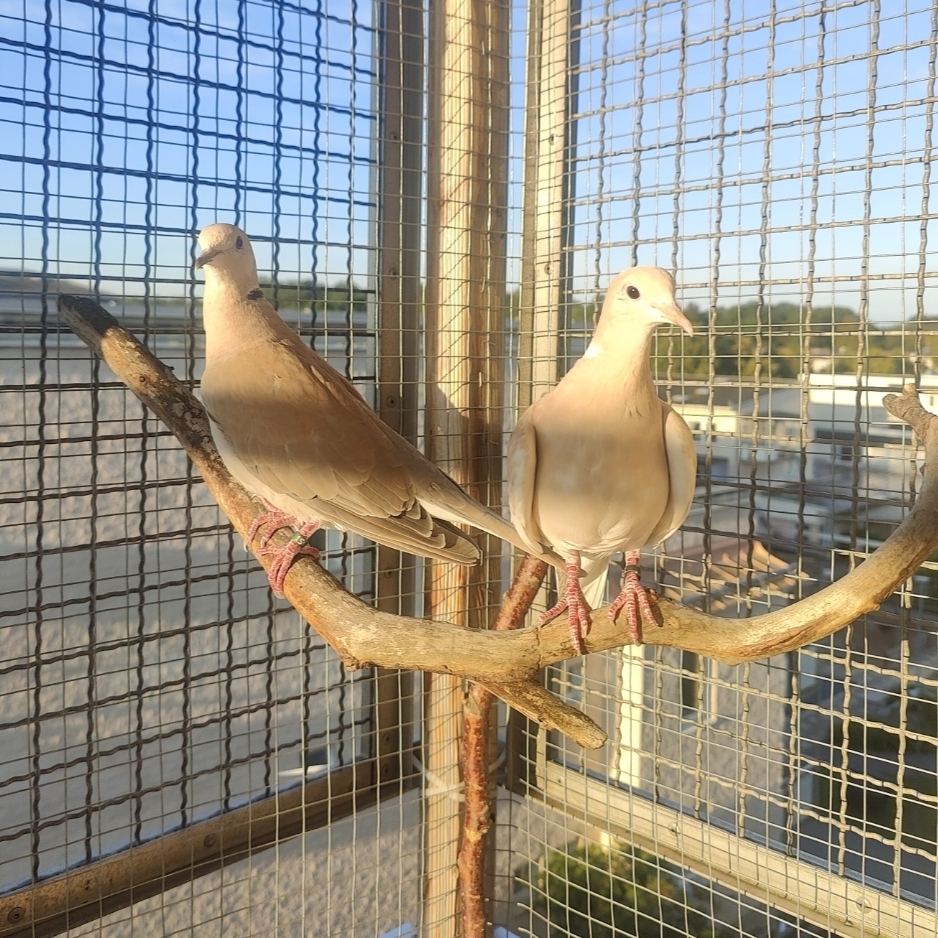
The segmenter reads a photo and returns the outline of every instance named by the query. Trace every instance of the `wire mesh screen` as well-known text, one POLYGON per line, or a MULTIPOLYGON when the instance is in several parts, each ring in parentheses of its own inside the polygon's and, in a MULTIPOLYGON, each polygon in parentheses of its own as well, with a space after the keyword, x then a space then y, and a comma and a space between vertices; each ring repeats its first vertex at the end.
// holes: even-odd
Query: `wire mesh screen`
MULTIPOLYGON (((660 394, 682 413, 696 437, 699 465, 695 505, 682 531, 644 558, 645 577, 664 594, 721 616, 746 617, 782 607, 836 580, 883 542, 910 506, 920 469, 910 432, 886 413, 882 397, 913 381, 932 411, 938 403, 931 171, 938 7, 928 2, 675 2, 545 4, 532 17, 531 80, 540 99, 541 137, 528 140, 528 169, 539 171, 540 203, 529 218, 534 254, 552 238, 559 279, 557 319, 534 299, 531 375, 549 375, 553 361, 558 376, 584 351, 607 283, 631 264, 656 264, 674 272, 695 336, 658 334, 652 361, 660 394), (566 141, 562 159, 553 145, 556 132, 566 141)), ((613 742, 594 754, 550 734, 526 753, 525 784, 535 781, 556 813, 530 816, 530 805, 513 806, 504 868, 525 911, 516 922, 536 934, 920 934, 902 921, 935 909, 938 802, 936 798, 936 565, 934 556, 877 613, 798 653, 733 668, 677 650, 629 649, 576 661, 551 671, 550 681, 605 726, 613 742), (870 910, 848 926, 834 909, 855 882, 870 910), (738 872, 751 860, 764 889, 743 886, 738 872)))
MULTIPOLYGON (((418 203, 437 167, 441 139, 423 140, 427 113, 462 122, 465 112, 428 94, 422 7, 407 4, 410 26, 391 17, 392 4, 255 2, 115 5, 51 1, 0 6, 0 341, 4 490, 0 495, 0 899, 68 870, 92 870, 186 830, 200 831, 180 866, 147 874, 157 888, 115 912, 101 894, 99 922, 58 921, 76 933, 295 930, 304 934, 413 935, 422 914, 421 863, 444 884, 453 871, 423 844, 421 806, 403 755, 379 798, 375 761, 414 742, 409 684, 396 675, 346 674, 335 657, 270 591, 168 433, 56 322, 56 293, 91 293, 197 388, 202 354, 193 235, 214 220, 237 222, 253 237, 265 292, 287 320, 413 438, 421 422, 417 381, 431 342, 420 321, 421 236, 436 224, 418 203), (271 818, 267 850, 218 874, 199 858, 220 836, 206 825, 247 805, 246 815, 271 818), (382 130, 393 85, 408 145, 395 185, 408 210, 390 211, 387 155, 403 138, 382 130), (411 318, 395 318, 385 297, 407 279, 411 318), (409 62, 388 65, 396 41, 410 42, 409 62), (387 379, 409 397, 376 394, 387 379)), ((490 17, 500 59, 487 75, 501 111, 488 125, 493 191, 508 193, 490 240, 507 235, 507 258, 493 251, 488 278, 506 262, 505 339, 496 321, 487 348, 508 356, 506 399, 523 408, 583 354, 608 280, 627 265, 652 262, 674 272, 695 336, 658 335, 652 363, 659 390, 694 430, 700 469, 694 508, 682 531, 644 558, 644 580, 685 603, 738 619, 785 606, 835 580, 879 545, 910 506, 920 477, 911 433, 884 412, 883 395, 912 380, 938 409, 931 178, 938 7, 923 2, 533 2, 490 17)), ((594 754, 510 720, 499 801, 495 923, 521 935, 933 935, 938 844, 938 565, 932 557, 883 608, 830 639, 784 657, 732 668, 677 650, 630 649, 576 660, 549 672, 549 682, 602 724, 612 742, 594 754)), ((398 609, 414 608, 422 569, 334 531, 319 540, 327 567, 363 598, 398 609)), ((425 802, 458 800, 458 782, 426 771, 425 802)), ((446 935, 453 922, 426 915, 424 924, 446 935)))
MULTIPOLYGON (((373 10, 369 3, 195 3, 7 3, 0 7, 0 348, 2 352, 2 444, 0 660, 0 892, 17 889, 292 787, 322 779, 322 802, 367 782, 367 773, 345 773, 375 757, 375 678, 369 670, 348 675, 329 648, 270 589, 171 436, 56 319, 57 293, 91 294, 192 385, 198 385, 202 354, 193 236, 215 220, 238 223, 252 235, 265 291, 287 321, 373 400, 376 377, 375 230, 376 61, 373 10)), ((299 921, 309 914, 347 934, 343 922, 368 920, 367 930, 401 925, 405 869, 394 878, 394 901, 351 907, 328 890, 308 890, 296 849, 281 867, 299 921)), ((330 531, 319 542, 327 567, 366 600, 375 596, 373 545, 330 531)), ((335 828, 335 856, 316 851, 319 881, 356 883, 378 868, 376 851, 355 853, 348 833, 335 828)), ((208 914, 219 917, 249 904, 251 871, 240 867, 227 883, 240 897, 208 914)))

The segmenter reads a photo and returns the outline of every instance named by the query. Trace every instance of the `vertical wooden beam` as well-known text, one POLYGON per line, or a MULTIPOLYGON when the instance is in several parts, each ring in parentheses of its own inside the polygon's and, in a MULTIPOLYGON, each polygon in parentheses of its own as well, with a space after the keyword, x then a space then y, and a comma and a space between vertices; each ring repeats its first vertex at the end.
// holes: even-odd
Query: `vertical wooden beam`
MULTIPOLYGON (((377 40, 379 45, 377 190, 378 297, 377 319, 378 355, 376 408, 382 419, 413 443, 417 442, 420 276, 423 191, 423 129, 425 97, 423 0, 386 0, 380 5, 381 21, 377 40)), ((413 674, 379 669, 376 675, 376 749, 379 784, 397 780, 412 773, 413 703, 413 674)), ((416 584, 414 557, 381 545, 377 546, 376 603, 380 610, 405 615, 415 614, 416 584)))
MULTIPOLYGON (((501 448, 506 301, 505 276, 507 188, 509 0, 432 0, 430 7, 430 48, 428 242, 426 314, 428 455, 479 500, 496 510, 500 507, 502 472, 501 448)), ((464 689, 461 681, 434 674, 426 678, 424 748, 425 764, 434 787, 428 791, 425 911, 425 932, 435 938, 448 938, 456 934, 456 863, 460 829, 459 764, 464 689)), ((475 536, 485 558, 476 569, 433 562, 427 574, 429 613, 466 626, 483 627, 490 622, 500 598, 501 543, 494 538, 475 536)))
MULTIPOLYGON (((563 252, 569 226, 568 200, 572 187, 569 176, 571 140, 570 117, 575 86, 571 74, 575 62, 573 32, 580 0, 531 0, 529 5, 526 80, 524 171, 522 203, 521 283, 519 314, 517 401, 519 414, 556 384, 561 350, 559 339, 561 305, 569 290, 569 275, 563 252)), ((535 770, 537 728, 514 710, 509 715, 506 773, 509 785, 520 793, 537 784, 535 770)), ((535 608, 546 610, 546 586, 536 601, 535 608)))
MULTIPOLYGON (((463 757, 464 789, 465 793, 463 835, 458 858, 462 933, 461 938, 484 938, 491 918, 491 900, 494 893, 494 840, 491 836, 494 814, 495 785, 490 767, 493 763, 495 752, 494 715, 492 705, 495 700, 493 691, 471 682, 464 710, 463 757)), ((508 630, 520 628, 547 570, 546 562, 527 555, 521 562, 517 575, 505 596, 492 630, 508 630)))
POLYGON ((567 237, 570 143, 572 17, 578 0, 532 0, 529 10, 522 229, 522 276, 519 318, 519 354, 518 399, 519 413, 554 386, 558 377, 560 307, 569 287, 563 249, 567 237))

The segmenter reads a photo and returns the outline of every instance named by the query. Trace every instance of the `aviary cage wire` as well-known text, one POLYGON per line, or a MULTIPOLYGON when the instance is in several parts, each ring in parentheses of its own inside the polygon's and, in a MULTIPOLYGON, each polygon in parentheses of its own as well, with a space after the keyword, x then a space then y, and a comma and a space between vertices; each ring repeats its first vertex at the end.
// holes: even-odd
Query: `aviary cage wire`
MULTIPOLYGON (((540 115, 549 124, 555 107, 567 113, 565 159, 554 157, 549 134, 528 140, 529 158, 562 197, 544 207, 534 229, 547 241, 558 218, 559 305, 540 374, 582 352, 603 283, 629 263, 655 263, 677 272, 684 308, 693 312, 699 335, 658 338, 659 388, 695 429, 701 461, 697 503, 685 527, 654 556, 657 579, 664 592, 723 615, 744 616, 786 604, 830 582, 873 550, 895 525, 917 484, 911 441, 882 409, 882 394, 912 380, 935 408, 934 224, 931 179, 937 8, 930 3, 727 3, 580 4, 568 9, 570 44, 551 4, 543 6, 540 115)), ((624 651, 567 663, 549 678, 599 719, 619 742, 596 756, 549 735, 527 749, 518 773, 522 787, 534 782, 546 806, 535 825, 524 802, 506 847, 528 909, 523 925, 540 934, 656 934, 666 921, 669 934, 924 934, 935 930, 935 558, 879 611, 823 642, 780 659, 729 668, 676 650, 624 651), (674 864, 666 876, 656 866, 662 856, 674 864)), ((552 312, 534 305, 528 323, 546 323, 552 312)), ((534 338, 530 373, 537 382, 539 346, 534 338)))
MULTIPOLYGON (((49 2, 4 5, 0 30, 3 146, 3 641, 0 883, 14 892, 74 868, 101 869, 101 860, 218 815, 269 820, 264 838, 279 850, 187 888, 218 903, 204 915, 164 890, 238 852, 232 831, 208 831, 131 872, 132 892, 92 885, 93 900, 9 901, 3 910, 3 929, 58 930, 93 917, 89 932, 129 926, 164 933, 214 919, 230 927, 243 916, 314 922, 335 934, 387 929, 416 914, 418 842, 412 837, 352 836, 369 828, 379 756, 378 713, 399 710, 397 681, 345 672, 335 656, 284 603, 277 601, 171 438, 57 321, 56 293, 90 293, 132 328, 186 380, 197 386, 200 364, 193 233, 219 218, 235 221, 251 231, 272 299, 287 319, 373 400, 376 377, 375 233, 376 49, 372 5, 212 4, 109 5, 49 2), (328 849, 286 839, 304 820, 315 829, 328 817, 328 849), (372 878, 392 880, 393 906, 366 898, 372 878), (156 898, 108 918, 106 912, 155 893, 156 898)), ((362 597, 376 598, 376 550, 356 537, 327 534, 321 546, 328 567, 362 597)), ((397 772, 398 800, 381 815, 403 818, 414 808, 402 795, 411 782, 397 772)))
MULTIPOLYGON (((294 613, 277 603, 167 434, 55 321, 55 294, 84 291, 98 297, 194 385, 199 377, 198 287, 190 273, 195 230, 221 217, 249 230, 281 313, 410 436, 420 433, 420 315, 426 38, 421 7, 363 3, 101 4, 51 1, 0 6, 3 424, 0 776, 0 932, 173 933, 211 927, 233 934, 452 934, 453 922, 421 918, 422 795, 436 785, 411 758, 420 708, 407 676, 346 672, 294 613), (46 921, 21 899, 65 871, 94 871, 135 844, 182 845, 179 863, 136 867, 132 893, 63 896, 46 921), (218 814, 255 817, 257 844, 228 843, 230 864, 213 872, 223 848, 205 826, 218 814)), ((694 514, 645 569, 667 593, 727 616, 788 604, 860 561, 896 523, 916 486, 913 441, 880 410, 882 393, 912 379, 936 405, 931 166, 938 6, 923 1, 560 3, 511 7, 508 217, 507 388, 522 404, 547 387, 584 348, 597 298, 613 273, 635 261, 672 268, 701 333, 693 341, 663 335, 656 346, 659 387, 697 431, 702 470, 694 514)), ((614 741, 596 755, 506 717, 493 920, 521 935, 914 935, 934 933, 938 830, 936 566, 932 561, 876 615, 787 658, 730 669, 672 650, 605 653, 555 669, 547 678, 604 725, 614 741)), ((421 570, 352 537, 328 536, 325 562, 360 595, 402 611, 420 610, 421 570)))

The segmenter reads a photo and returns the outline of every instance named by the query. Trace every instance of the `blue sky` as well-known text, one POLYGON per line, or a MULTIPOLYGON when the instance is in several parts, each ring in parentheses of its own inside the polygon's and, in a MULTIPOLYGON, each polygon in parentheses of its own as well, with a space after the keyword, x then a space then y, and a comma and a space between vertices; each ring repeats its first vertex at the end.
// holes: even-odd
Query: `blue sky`
MULTIPOLYGON (((923 194, 931 20, 928 0, 885 4, 875 33, 870 2, 825 14, 823 44, 818 3, 776 1, 774 20, 767 0, 649 3, 644 26, 635 3, 611 2, 584 5, 581 18, 572 243, 575 292, 589 296, 632 259, 676 267, 685 301, 731 303, 757 296, 761 272, 767 301, 837 302, 857 308, 865 296, 872 320, 893 321, 915 315, 923 194), (814 285, 808 283, 808 261, 813 250, 814 285)), ((34 0, 0 0, 0 267, 38 269, 45 251, 53 272, 102 279, 105 289, 139 294, 147 277, 155 294, 188 290, 193 230, 217 219, 238 220, 255 239, 262 268, 277 265, 283 276, 366 277, 372 257, 373 34, 371 4, 156 0, 111 10, 72 0, 51 4, 51 56, 44 54, 46 5, 34 0)), ((514 6, 511 256, 518 257, 525 8, 514 6)), ((924 228, 927 281, 924 312, 938 314, 932 279, 937 232, 932 221, 924 228)))
POLYGON ((295 274, 317 269, 338 275, 366 269, 373 131, 371 6, 331 3, 286 9, 262 3, 158 3, 156 14, 105 11, 75 1, 54 4, 47 93, 44 4, 0 1, 0 95, 0 156, 6 169, 0 197, 2 267, 36 269, 41 261, 43 233, 50 237, 49 255, 66 275, 82 275, 96 265, 107 282, 129 279, 128 292, 140 292, 131 281, 155 274, 167 292, 178 292, 191 264, 191 232, 217 219, 238 220, 256 239, 261 267, 274 263, 270 239, 277 238, 280 267, 295 274), (50 158, 48 177, 41 162, 47 151, 50 158), (45 115, 52 119, 46 143, 45 115), (197 12, 200 29, 191 29, 197 12))
MULTIPOLYGON (((932 11, 925 0, 885 5, 874 46, 873 3, 827 12, 823 44, 818 3, 777 3, 774 26, 768 2, 698 3, 686 7, 686 44, 681 48, 682 3, 657 3, 645 24, 644 45, 638 14, 622 12, 609 29, 605 4, 585 9, 581 81, 577 190, 576 271, 584 282, 600 282, 631 262, 635 226, 639 232, 638 260, 670 266, 676 231, 679 278, 686 297, 707 306, 713 282, 719 280, 718 303, 754 296, 760 276, 760 249, 764 248, 769 300, 804 300, 807 289, 807 262, 814 242, 814 303, 835 301, 856 308, 860 302, 866 240, 866 276, 904 278, 868 283, 869 314, 873 319, 892 320, 915 315, 914 282, 919 263, 923 167, 932 11), (713 270, 716 248, 721 252, 719 270, 713 270), (679 172, 680 195, 675 205, 674 191, 679 172)), ((926 269, 934 272, 934 223, 926 228, 926 269)), ((930 283, 925 312, 938 312, 930 283)))

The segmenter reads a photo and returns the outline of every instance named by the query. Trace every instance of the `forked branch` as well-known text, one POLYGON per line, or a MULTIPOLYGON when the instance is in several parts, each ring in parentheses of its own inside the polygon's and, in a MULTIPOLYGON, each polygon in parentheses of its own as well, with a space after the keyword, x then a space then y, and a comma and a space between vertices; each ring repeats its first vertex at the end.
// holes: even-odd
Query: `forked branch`
MULTIPOLYGON (((559 729, 581 744, 594 749, 606 740, 595 723, 543 688, 536 676, 540 669, 576 656, 565 620, 514 631, 473 631, 444 622, 404 617, 378 611, 347 592, 339 582, 315 562, 301 557, 293 566, 284 586, 288 600, 352 669, 372 665, 456 674, 479 682, 543 726, 559 729)), ((886 542, 853 571, 825 589, 783 609, 748 619, 718 618, 661 598, 656 601, 662 625, 645 624, 644 637, 646 644, 680 648, 733 664, 789 651, 827 636, 874 609, 913 573, 938 546, 938 418, 923 409, 912 386, 884 401, 888 411, 913 427, 925 445, 924 479, 912 510, 886 542)), ((59 311, 70 326, 165 423, 179 439, 233 526, 244 536, 261 507, 230 476, 215 449, 204 409, 174 375, 102 308, 86 298, 60 296, 59 311)), ((609 622, 605 609, 595 610, 586 646, 590 653, 630 644, 627 630, 609 622)))

